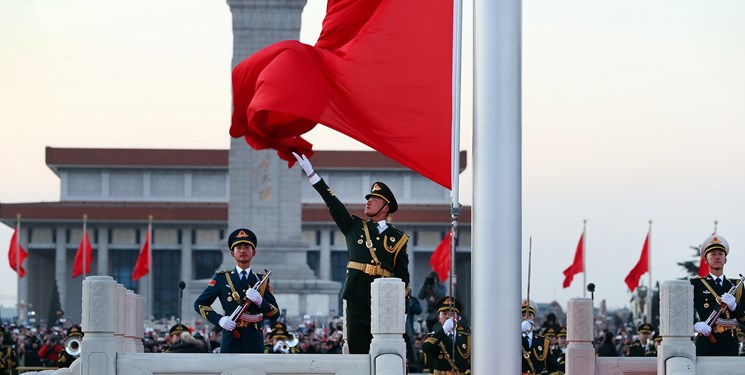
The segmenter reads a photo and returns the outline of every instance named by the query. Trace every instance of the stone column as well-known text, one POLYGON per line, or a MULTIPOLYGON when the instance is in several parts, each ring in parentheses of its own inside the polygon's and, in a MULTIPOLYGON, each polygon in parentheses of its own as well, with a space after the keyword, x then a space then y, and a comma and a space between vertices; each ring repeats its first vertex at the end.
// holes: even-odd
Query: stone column
MULTIPOLYGON (((125 289, 125 298, 126 304, 122 310, 124 321, 125 319, 125 328, 124 335, 126 346, 126 351, 131 353, 136 352, 136 335, 137 337, 136 329, 137 311, 136 313, 137 303, 137 297, 133 290, 125 289)), ((144 331, 141 327, 138 331, 144 331)))
POLYGON ((372 367, 371 374, 377 374, 376 367, 380 366, 390 371, 392 367, 398 367, 401 372, 387 372, 406 374, 406 347, 403 337, 406 319, 405 310, 405 284, 398 278, 377 278, 371 285, 371 332, 373 336, 370 348, 371 363, 372 367), (391 356, 391 354, 399 356, 398 358, 391 356))
POLYGON ((97 255, 97 266, 98 274, 103 275, 110 275, 109 258, 109 231, 107 226, 102 226, 98 228, 97 255))
POLYGON ((319 264, 319 278, 322 280, 331 280, 331 253, 330 236, 334 235, 336 228, 332 231, 321 229, 321 234, 319 264))
MULTIPOLYGON (((190 235, 192 228, 190 227, 182 228, 181 263, 181 276, 180 281, 184 281, 186 283, 193 278, 192 269, 193 249, 190 235)), ((194 300, 191 300, 189 293, 186 293, 184 297, 181 290, 179 290, 181 300, 179 313, 178 317, 182 320, 189 320, 193 315, 189 312, 193 312, 193 304, 194 300)))
POLYGON ((57 227, 55 236, 56 240, 55 247, 55 277, 59 292, 60 304, 68 317, 71 311, 66 304, 67 300, 67 280, 70 280, 70 274, 68 274, 67 257, 67 253, 65 241, 65 229, 61 227, 57 227))
POLYGON ((114 315, 118 316, 117 321, 117 326, 114 335, 116 342, 118 352, 127 352, 127 347, 125 338, 126 326, 126 298, 126 290, 122 284, 116 284, 117 310, 114 315))
POLYGON ((693 286, 687 281, 672 280, 663 282, 660 288, 660 334, 663 339, 658 351, 657 374, 666 374, 666 365, 669 359, 674 358, 679 362, 688 363, 694 370, 696 366, 696 353, 695 346, 691 340, 693 333, 693 318, 694 314, 693 297, 693 286))
POLYGON ((84 333, 81 349, 82 370, 80 375, 116 375, 116 361, 117 343, 114 335, 118 326, 118 300, 117 283, 109 276, 89 276, 83 282, 82 305, 82 329, 84 333))
POLYGON ((594 336, 593 319, 593 304, 591 299, 583 298, 575 298, 569 300, 567 322, 567 332, 568 346, 566 358, 566 373, 577 375, 585 375, 595 374, 595 350, 592 344, 594 336))
POLYGON ((136 352, 140 353, 144 353, 144 346, 143 342, 144 334, 144 298, 140 295, 136 295, 135 326, 135 340, 136 352))

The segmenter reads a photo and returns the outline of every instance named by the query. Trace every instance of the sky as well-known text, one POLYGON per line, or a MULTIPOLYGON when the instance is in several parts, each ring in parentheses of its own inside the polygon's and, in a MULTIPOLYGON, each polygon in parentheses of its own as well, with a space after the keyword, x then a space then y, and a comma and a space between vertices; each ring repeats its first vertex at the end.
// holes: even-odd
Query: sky
MULTIPOLYGON (((570 265, 586 219, 586 281, 596 284, 595 300, 605 299, 610 308, 627 306, 631 296, 623 281, 638 259, 651 222, 652 279, 662 281, 686 276, 676 263, 694 259, 690 247, 698 245, 712 232, 717 219, 719 233, 728 239, 732 248, 725 272, 731 276, 745 272, 745 88, 745 2, 734 0, 715 1, 535 0, 523 2, 522 78, 523 184, 523 293, 527 288, 528 239, 532 240, 531 299, 541 302, 559 301, 565 308, 567 299, 584 296, 583 274, 577 275, 570 288, 562 289, 563 270, 570 265)), ((4 0, 0 2, 0 162, 0 203, 59 201, 59 179, 45 164, 45 147, 228 149, 231 104, 230 69, 232 50, 231 14, 225 1, 192 0, 124 1, 66 0, 4 0)), ((461 149, 469 151, 468 169, 461 175, 461 203, 479 205, 471 200, 474 160, 470 159, 472 119, 472 1, 464 1, 462 117, 461 149)), ((303 14, 300 41, 313 44, 319 34, 326 1, 309 0, 303 14)), ((317 149, 367 149, 362 145, 320 126, 307 137, 317 149)), ((4 259, 0 264, 0 305, 15 305, 16 276, 4 259)), ((0 249, 4 255, 13 229, 1 226, 0 249)))

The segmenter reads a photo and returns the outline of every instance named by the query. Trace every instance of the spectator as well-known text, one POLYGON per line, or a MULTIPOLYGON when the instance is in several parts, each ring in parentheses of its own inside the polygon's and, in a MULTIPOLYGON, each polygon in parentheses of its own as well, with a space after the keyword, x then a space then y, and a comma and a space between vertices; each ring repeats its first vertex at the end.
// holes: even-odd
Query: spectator
POLYGON ((428 332, 433 332, 438 324, 438 313, 435 307, 437 302, 446 295, 446 290, 444 285, 440 281, 436 272, 432 271, 425 279, 424 282, 420 287, 416 298, 426 301, 427 307, 427 314, 425 319, 428 332))
POLYGON ((598 357, 617 357, 618 353, 615 346, 614 339, 614 334, 611 332, 605 332, 605 336, 604 340, 598 349, 598 357))

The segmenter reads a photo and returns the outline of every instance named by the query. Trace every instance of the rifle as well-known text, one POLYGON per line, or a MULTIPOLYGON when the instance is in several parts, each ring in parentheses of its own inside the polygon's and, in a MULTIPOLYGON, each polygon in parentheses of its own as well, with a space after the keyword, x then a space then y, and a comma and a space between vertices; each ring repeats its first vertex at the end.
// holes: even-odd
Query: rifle
MULTIPOLYGON (((237 324, 240 319, 241 315, 245 312, 252 302, 252 301, 247 299, 245 303, 236 307, 235 311, 230 315, 230 319, 237 324)), ((261 286, 267 281, 269 276, 273 272, 265 270, 266 273, 262 279, 251 288, 258 291, 261 286)), ((233 329, 232 332, 234 339, 240 339, 240 334, 237 329, 233 329)))
MULTIPOLYGON (((713 329, 713 325, 715 325, 717 320, 725 311, 728 307, 724 302, 720 302, 720 309, 712 311, 712 312, 705 322, 707 325, 713 329)), ((741 279, 738 283, 732 286, 728 293, 734 296, 742 285, 745 280, 745 276, 740 274, 741 279)), ((713 334, 709 334, 708 338, 711 343, 716 345, 717 341, 713 334)))

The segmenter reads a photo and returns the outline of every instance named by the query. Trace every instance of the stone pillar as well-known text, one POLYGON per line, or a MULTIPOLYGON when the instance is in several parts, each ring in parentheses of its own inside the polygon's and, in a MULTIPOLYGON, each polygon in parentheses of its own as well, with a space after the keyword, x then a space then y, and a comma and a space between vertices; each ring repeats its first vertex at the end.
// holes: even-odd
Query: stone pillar
POLYGON ((117 310, 115 314, 117 317, 117 326, 114 335, 117 345, 117 352, 127 352, 127 347, 125 338, 126 326, 126 297, 127 289, 121 284, 117 284, 116 288, 117 302, 117 310))
MULTIPOLYGON (((180 281, 188 282, 188 281, 193 279, 192 268, 192 263, 193 249, 190 235, 185 235, 191 233, 192 227, 187 227, 182 229, 181 262, 181 276, 180 281)), ((178 318, 182 320, 188 320, 192 315, 189 311, 193 311, 193 304, 194 300, 189 300, 190 296, 187 292, 183 297, 183 292, 179 289, 179 295, 181 300, 179 313, 178 314, 178 318)))
POLYGON ((70 274, 68 274, 67 257, 67 251, 65 241, 65 229, 61 227, 57 227, 55 236, 56 240, 55 247, 55 277, 59 292, 60 304, 68 317, 71 312, 66 303, 67 301, 67 281, 70 280, 70 274))
POLYGON ((670 280, 662 283, 660 289, 660 334, 663 339, 658 351, 657 374, 666 374, 666 366, 671 358, 675 358, 679 362, 686 362, 695 369, 696 363, 696 353, 695 346, 691 340, 693 333, 693 318, 694 314, 693 297, 693 287, 688 281, 670 280))
POLYGON ((330 236, 334 235, 335 227, 334 231, 323 230, 323 229, 320 230, 321 234, 319 264, 319 278, 322 280, 331 280, 331 251, 330 236))
POLYGON ((114 336, 118 326, 118 298, 117 283, 109 276, 89 276, 83 282, 82 305, 82 329, 84 333, 81 349, 82 370, 80 375, 116 375, 116 362, 117 342, 114 336))
POLYGON ((136 352, 136 339, 137 333, 135 332, 136 328, 136 324, 137 314, 136 310, 137 306, 136 297, 134 291, 127 289, 125 292, 125 299, 126 303, 122 312, 125 322, 125 330, 124 334, 126 346, 126 351, 131 353, 136 352))
POLYGON ((575 298, 569 300, 568 306, 567 327, 567 332, 568 346, 566 358, 566 373, 577 375, 588 375, 595 374, 595 350, 592 344, 594 336, 593 319, 593 304, 591 299, 583 298, 575 298))
POLYGON ((373 336, 370 348, 372 375, 377 373, 376 366, 380 365, 388 371, 397 365, 401 372, 387 372, 406 374, 406 348, 403 336, 405 329, 406 316, 405 311, 405 284, 398 278, 377 278, 371 285, 371 332, 373 336), (398 363, 391 355, 398 355, 398 363))
POLYGON ((144 346, 143 342, 144 334, 144 298, 140 295, 136 295, 135 326, 135 344, 137 353, 144 353, 144 346))

